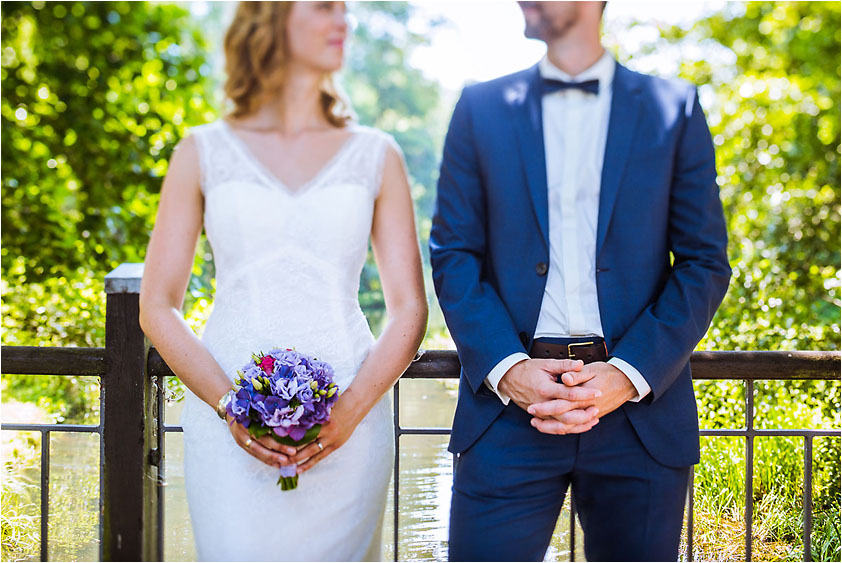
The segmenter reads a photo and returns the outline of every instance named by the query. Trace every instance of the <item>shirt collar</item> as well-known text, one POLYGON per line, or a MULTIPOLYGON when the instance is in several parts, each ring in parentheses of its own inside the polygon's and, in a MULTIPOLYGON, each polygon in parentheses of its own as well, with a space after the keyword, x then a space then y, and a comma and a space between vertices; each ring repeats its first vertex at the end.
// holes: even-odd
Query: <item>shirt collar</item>
POLYGON ((580 82, 595 79, 600 80, 601 90, 611 84, 615 72, 616 62, 612 55, 606 49, 604 53, 592 66, 577 75, 573 76, 563 71, 553 64, 546 55, 539 61, 538 66, 540 75, 544 78, 558 79, 569 82, 580 82))

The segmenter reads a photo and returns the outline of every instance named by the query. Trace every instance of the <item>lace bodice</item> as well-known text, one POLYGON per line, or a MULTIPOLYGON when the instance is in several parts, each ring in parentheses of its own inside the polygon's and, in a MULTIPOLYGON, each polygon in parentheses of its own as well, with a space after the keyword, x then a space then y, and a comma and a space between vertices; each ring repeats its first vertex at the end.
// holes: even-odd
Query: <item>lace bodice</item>
POLYGON ((359 277, 366 257, 375 201, 378 196, 386 147, 393 142, 389 136, 372 128, 354 125, 349 138, 314 178, 293 192, 267 171, 225 121, 220 120, 191 130, 198 145, 201 168, 201 188, 205 199, 204 226, 214 257, 217 285, 213 309, 202 338, 226 370, 240 368, 251 352, 276 346, 295 347, 306 353, 324 355, 325 335, 330 335, 330 355, 338 372, 353 370, 371 335, 358 304, 359 277), (239 346, 231 346, 234 335, 239 346))

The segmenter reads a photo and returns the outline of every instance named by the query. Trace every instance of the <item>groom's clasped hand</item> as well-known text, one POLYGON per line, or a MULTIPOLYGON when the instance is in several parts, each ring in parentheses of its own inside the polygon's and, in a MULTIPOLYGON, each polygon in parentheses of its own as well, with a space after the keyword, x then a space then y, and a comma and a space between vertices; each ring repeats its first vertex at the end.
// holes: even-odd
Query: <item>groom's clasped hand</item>
POLYGON ((636 395, 635 389, 631 382, 618 368, 606 362, 595 362, 585 365, 579 360, 529 360, 534 361, 567 362, 575 366, 559 374, 560 383, 554 385, 563 387, 558 391, 563 397, 549 397, 543 401, 529 405, 526 410, 533 418, 530 423, 541 432, 549 434, 565 434, 585 432, 597 424, 600 417, 608 414, 636 395))
POLYGON ((586 432, 598 423, 600 417, 614 410, 635 395, 634 387, 621 371, 606 362, 596 362, 585 365, 581 360, 560 359, 528 359, 515 364, 500 381, 500 390, 510 397, 520 408, 532 415, 531 425, 545 434, 569 434, 586 432))

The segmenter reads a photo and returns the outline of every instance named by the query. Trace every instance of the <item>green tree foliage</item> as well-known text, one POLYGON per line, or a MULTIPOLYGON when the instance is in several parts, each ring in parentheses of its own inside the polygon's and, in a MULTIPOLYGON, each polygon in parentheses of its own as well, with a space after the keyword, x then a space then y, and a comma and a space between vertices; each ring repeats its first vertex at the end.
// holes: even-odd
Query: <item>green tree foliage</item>
MULTIPOLYGON (((661 38, 643 48, 636 56, 656 55, 677 46, 682 54, 680 76, 699 86, 716 148, 718 178, 729 231, 729 257, 734 270, 731 288, 699 348, 725 350, 839 350, 840 329, 840 23, 840 4, 835 2, 734 2, 687 28, 661 29, 661 38)), ((755 551, 762 559, 800 559, 801 501, 803 451, 786 438, 766 438, 755 443, 755 551)), ((697 467, 696 482, 700 557, 715 557, 728 548, 722 538, 723 525, 718 519, 741 521, 743 477, 732 469, 742 469, 742 441, 712 439, 703 441, 701 465, 697 467)), ((756 386, 757 426, 771 428, 840 428, 840 386, 838 381, 777 382, 756 386)), ((825 530, 812 540, 815 560, 839 559, 840 442, 836 438, 817 440, 814 452, 814 530, 825 530)), ((721 381, 695 383, 703 428, 742 427, 744 422, 742 385, 721 381)))
MULTIPOLYGON (((207 120, 213 113, 208 103, 204 39, 185 9, 172 5, 117 2, 4 2, 0 7, 2 14, 2 103, 0 115, 2 142, 2 249, 1 253, 3 345, 104 345, 104 275, 122 261, 141 261, 153 222, 161 183, 170 153, 186 126, 207 120)), ((96 414, 97 383, 31 376, 3 378, 20 400, 36 400, 60 420, 82 420, 96 414)))
POLYGON ((170 154, 185 125, 202 121, 210 114, 203 75, 209 73, 205 60, 203 39, 183 8, 169 5, 101 2, 15 2, 2 4, 3 45, 2 50, 2 222, 10 227, 2 232, 2 271, 19 283, 57 277, 81 267, 97 275, 124 261, 140 261, 154 216, 160 184, 170 154))
MULTIPOLYGON (((413 15, 413 8, 406 2, 359 2, 350 9, 359 23, 354 31, 344 74, 344 81, 353 106, 362 124, 373 126, 392 134, 404 153, 409 174, 420 233, 422 254, 427 255, 427 244, 434 201, 439 158, 446 120, 441 110, 439 87, 437 83, 409 65, 409 58, 415 48, 428 43, 428 36, 410 31, 408 24, 413 15)), ((382 321, 384 305, 379 278, 370 252, 361 281, 360 301, 375 330, 382 321)), ((438 22, 427 22, 434 27, 438 22)))
POLYGON ((734 64, 718 65, 703 56, 683 62, 680 75, 706 89, 711 98, 707 110, 716 147, 718 178, 728 220, 731 260, 735 276, 704 347, 715 349, 786 349, 839 350, 840 260, 840 4, 836 2, 753 2, 728 4, 722 11, 700 21, 688 32, 675 28, 666 33, 668 40, 706 45, 714 41, 727 49, 734 64))

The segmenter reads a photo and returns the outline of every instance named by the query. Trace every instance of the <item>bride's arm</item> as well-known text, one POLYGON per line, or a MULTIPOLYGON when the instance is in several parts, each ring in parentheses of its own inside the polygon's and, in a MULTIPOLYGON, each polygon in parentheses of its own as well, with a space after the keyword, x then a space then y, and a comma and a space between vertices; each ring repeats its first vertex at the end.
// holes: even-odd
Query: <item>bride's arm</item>
MULTIPOLYGON (((194 259, 197 242, 202 229, 203 197, 200 188, 198 152, 194 138, 188 137, 180 143, 174 152, 162 188, 155 224, 147 250, 139 300, 139 319, 141 328, 171 369, 192 392, 214 409, 220 399, 231 387, 231 382, 213 357, 186 322, 181 311, 194 259)), ((263 446, 295 452, 290 448, 281 448, 262 439, 258 443, 245 448, 248 434, 239 424, 229 427, 234 439, 252 455, 268 464, 275 465, 289 463, 286 457, 263 446)))
POLYGON ((202 229, 203 198, 199 185, 199 166, 196 142, 191 136, 178 145, 172 156, 162 189, 155 223, 147 249, 140 293, 140 323, 143 331, 172 370, 190 390, 210 406, 215 407, 217 402, 231 387, 231 383, 215 360, 186 322, 181 311, 194 259, 198 239, 202 229))
POLYGON ((386 326, 349 387, 343 391, 331 414, 331 422, 323 427, 319 437, 323 450, 314 442, 300 450, 293 461, 299 462, 311 458, 299 467, 299 473, 307 470, 346 441, 360 421, 392 386, 411 363, 425 334, 428 310, 424 287, 420 251, 415 224, 413 204, 402 157, 396 149, 389 146, 385 159, 382 183, 375 207, 372 229, 372 246, 379 273, 386 306, 387 320, 386 326))
POLYGON ((376 203, 372 228, 372 247, 379 274, 386 307, 387 321, 385 327, 354 380, 345 393, 347 398, 353 398, 367 413, 394 384, 414 358, 426 332, 428 309, 423 279, 422 266, 411 193, 402 157, 398 151, 389 146, 386 153, 381 191, 376 203))

